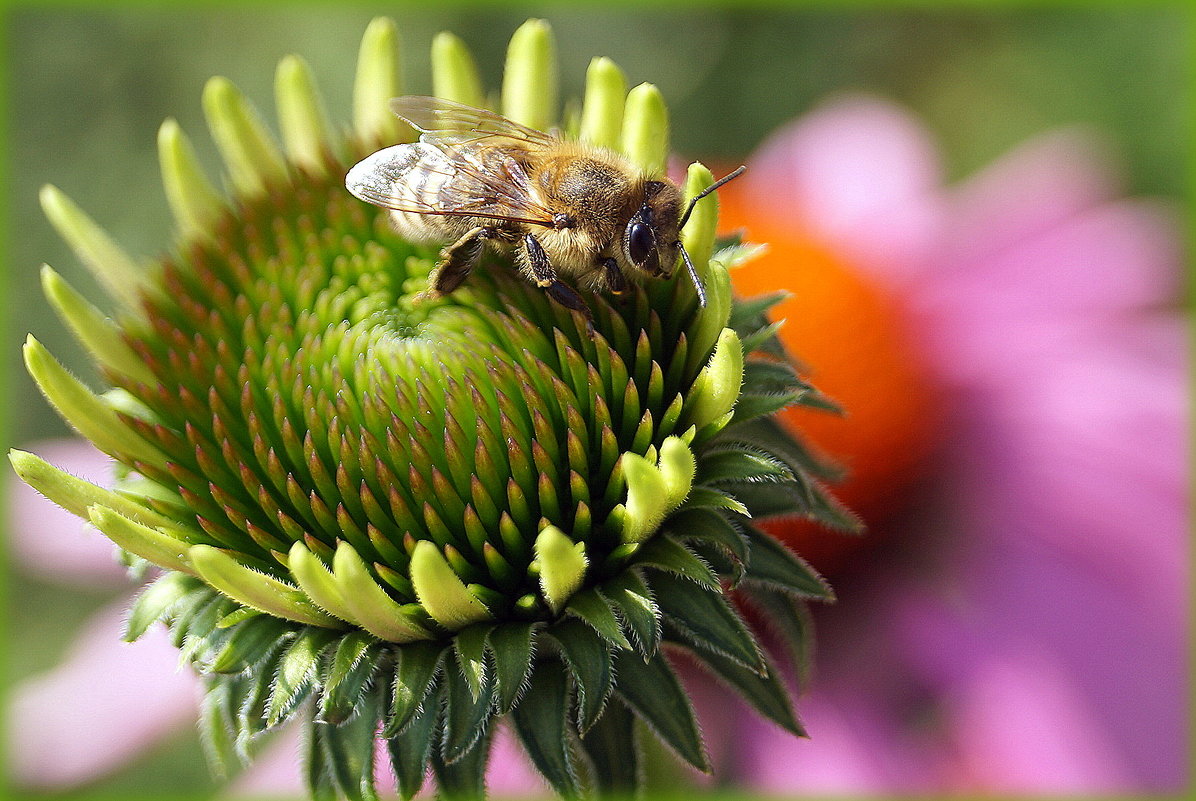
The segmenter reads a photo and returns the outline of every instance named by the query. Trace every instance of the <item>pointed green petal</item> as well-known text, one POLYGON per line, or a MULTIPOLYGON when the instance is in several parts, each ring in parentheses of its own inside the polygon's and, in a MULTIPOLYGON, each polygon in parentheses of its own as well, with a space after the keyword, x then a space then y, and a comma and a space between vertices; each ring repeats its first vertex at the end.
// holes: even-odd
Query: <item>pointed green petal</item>
POLYGON ((531 19, 520 26, 510 40, 504 72, 502 95, 502 114, 511 120, 537 130, 547 130, 557 122, 557 77, 555 44, 550 25, 543 20, 531 19))
MULTIPOLYGON (((681 236, 683 244, 690 256, 700 276, 705 280, 708 264, 714 251, 719 205, 717 190, 701 199, 695 206, 681 236)), ((700 163, 695 162, 689 166, 683 192, 687 205, 689 200, 714 183, 714 178, 709 169, 700 163)))
POLYGON ((556 791, 567 799, 579 797, 579 791, 574 763, 566 728, 569 698, 563 666, 545 663, 533 673, 528 692, 513 713, 516 733, 533 763, 556 791))
POLYGON ((224 209, 224 200, 203 172, 191 143, 174 119, 167 119, 160 127, 157 141, 159 159, 165 193, 175 220, 183 237, 207 236, 211 224, 224 209))
POLYGON ((541 591, 554 614, 559 613, 569 599, 582 586, 588 563, 583 542, 575 543, 559 529, 550 525, 540 532, 534 544, 534 549, 540 568, 540 581, 541 591))
POLYGON ((187 557, 188 543, 161 531, 133 521, 103 506, 95 505, 88 508, 89 519, 102 533, 123 549, 162 567, 193 575, 198 575, 187 557))
POLYGON ((290 55, 283 58, 278 64, 275 83, 276 103, 284 146, 288 155, 293 162, 317 174, 322 174, 325 169, 324 152, 329 145, 329 129, 323 103, 310 68, 301 57, 290 55))
POLYGON ((587 70, 586 85, 580 130, 580 139, 591 144, 612 149, 618 149, 621 141, 624 109, 627 91, 625 75, 609 58, 599 57, 592 60, 587 70))
POLYGON ((113 510, 124 517, 152 527, 169 526, 170 521, 148 508, 126 497, 74 476, 51 465, 35 455, 24 451, 11 450, 9 457, 16 473, 23 481, 61 507, 83 519, 89 519, 88 507, 99 504, 113 510))
POLYGON ((663 97, 657 87, 648 83, 642 83, 631 90, 627 97, 621 140, 621 148, 631 161, 651 175, 662 175, 666 169, 669 144, 669 126, 667 109, 663 97))
POLYGON ((81 344, 104 366, 138 381, 151 385, 157 382, 155 376, 125 342, 116 326, 72 287, 57 273, 47 265, 43 265, 41 277, 44 294, 81 344))
POLYGON ((286 167, 282 154, 269 131, 252 105, 228 79, 214 76, 205 85, 203 93, 203 107, 210 131, 224 161, 233 185, 238 191, 247 195, 259 195, 265 192, 269 182, 285 175, 286 167))
POLYGON ((474 60, 466 45, 456 36, 448 32, 441 32, 434 38, 431 51, 433 94, 438 97, 479 108, 485 104, 482 86, 474 60))
POLYGON ((389 110, 389 100, 402 94, 399 67, 398 50, 399 46, 398 33, 393 19, 378 17, 369 22, 360 47, 353 94, 353 122, 358 136, 365 142, 399 142, 404 126, 389 110))
POLYGON ((110 296, 131 311, 139 311, 141 304, 141 293, 149 289, 145 272, 108 236, 106 232, 56 187, 48 184, 41 189, 39 199, 44 213, 55 229, 89 271, 94 275, 110 296))
POLYGON ((696 470, 696 459, 686 443, 674 435, 665 439, 660 448, 659 468, 664 482, 666 497, 666 508, 672 510, 684 501, 692 486, 696 470))
POLYGON ((81 434, 106 453, 114 456, 122 455, 153 464, 161 464, 164 457, 157 449, 126 426, 108 404, 92 392, 57 362, 35 338, 29 336, 24 347, 24 356, 27 369, 44 395, 64 419, 81 434))
POLYGON ((296 589, 278 580, 240 564, 227 552, 205 545, 194 545, 189 550, 189 558, 201 577, 214 588, 245 605, 279 617, 315 626, 335 628, 341 626, 341 622, 318 609, 309 599, 296 589))
POLYGON ((424 639, 430 639, 432 635, 415 618, 413 605, 409 608, 394 601, 371 576, 365 563, 355 549, 348 543, 342 541, 338 546, 334 557, 333 572, 342 597, 346 605, 363 628, 381 639, 401 643, 424 639))
POLYGON ((288 553, 287 564, 288 569, 300 588, 318 607, 335 616, 355 625, 361 625, 345 602, 335 578, 319 559, 301 542, 295 542, 288 553))
POLYGON ((694 383, 690 397, 690 419, 699 429, 729 413, 738 397, 743 375, 743 353, 738 335, 731 328, 725 328, 717 341, 713 355, 694 383))
POLYGON ((434 708, 437 702, 428 697, 446 649, 438 643, 419 642, 405 645, 397 650, 398 665, 395 670, 390 717, 383 732, 384 737, 392 737, 402 731, 421 710, 426 713, 434 708))
POLYGON ((628 452, 621 457, 622 470, 626 480, 628 496, 625 506, 626 512, 623 522, 622 540, 626 543, 642 542, 654 532, 663 520, 668 508, 668 489, 663 475, 657 466, 644 457, 628 452))
POLYGON ((472 595, 461 580, 453 571, 435 544, 421 540, 415 546, 409 567, 411 580, 417 596, 427 612, 435 621, 453 631, 474 623, 492 619, 492 615, 480 601, 472 595))

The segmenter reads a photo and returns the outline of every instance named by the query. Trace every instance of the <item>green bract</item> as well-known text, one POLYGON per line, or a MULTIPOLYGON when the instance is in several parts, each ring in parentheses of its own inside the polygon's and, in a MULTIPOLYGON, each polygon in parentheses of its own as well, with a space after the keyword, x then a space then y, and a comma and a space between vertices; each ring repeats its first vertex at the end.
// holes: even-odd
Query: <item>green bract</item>
MULTIPOLYGON (((750 524, 761 514, 801 514, 851 525, 813 477, 818 464, 766 417, 789 403, 826 404, 787 366, 763 315, 771 302, 733 300, 726 270, 750 248, 715 249, 716 195, 702 200, 682 235, 710 294, 703 310, 688 279, 646 282, 623 301, 588 293, 595 332, 494 257, 448 298, 416 304, 437 252, 400 240, 381 211, 352 198, 342 187, 345 167, 372 150, 413 135, 386 107, 398 86, 395 27, 377 19, 363 40, 349 138, 334 134, 305 63, 288 56, 276 73, 282 148, 242 95, 226 79, 212 79, 203 98, 212 134, 226 162, 232 197, 225 199, 203 175, 179 126, 167 120, 158 136, 164 182, 180 233, 171 254, 147 269, 137 265, 67 198, 51 187, 41 197, 48 217, 113 297, 110 319, 46 267, 45 292, 113 386, 99 395, 78 381, 32 338, 24 351, 29 371, 64 418, 122 466, 116 491, 93 486, 20 451, 10 457, 19 475, 51 499, 90 521, 130 556, 164 568, 130 612, 129 640, 163 620, 193 666, 208 678, 202 730, 216 766, 245 760, 258 734, 295 717, 309 726, 306 772, 314 795, 374 798, 374 738, 385 738, 403 796, 416 793, 430 764, 444 791, 479 794, 495 717, 507 714, 532 761, 561 794, 629 790, 638 774, 635 738, 649 731, 697 768, 708 768, 692 709, 660 646, 685 648, 772 721, 800 733, 782 681, 730 600, 729 587, 760 609, 799 654, 805 649, 801 600, 830 598, 830 590, 802 561, 750 524)), ((581 112, 562 134, 615 148, 646 168, 662 170, 668 153, 666 109, 658 91, 646 83, 627 92, 623 74, 605 58, 592 63, 581 112)), ((512 40, 499 109, 520 123, 551 128, 557 112, 552 34, 543 22, 531 21, 512 40)), ((434 92, 470 103, 482 103, 482 83, 462 42, 445 33, 433 42, 434 92)), ((709 170, 694 164, 684 186, 690 197, 713 182, 709 170)))

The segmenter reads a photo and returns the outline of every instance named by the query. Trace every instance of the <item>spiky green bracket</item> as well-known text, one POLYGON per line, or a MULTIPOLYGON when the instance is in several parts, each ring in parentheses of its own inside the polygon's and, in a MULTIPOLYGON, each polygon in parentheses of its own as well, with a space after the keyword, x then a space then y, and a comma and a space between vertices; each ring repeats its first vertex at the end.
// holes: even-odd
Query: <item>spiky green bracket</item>
MULTIPOLYGON (((308 728, 306 773, 314 797, 376 798, 373 739, 384 737, 403 798, 419 791, 429 765, 446 794, 480 795, 495 717, 507 716, 534 765, 561 795, 630 791, 638 774, 636 738, 653 734, 694 767, 709 769, 692 709, 662 645, 685 650, 772 721, 800 734, 784 685, 732 601, 730 587, 767 617, 800 658, 807 648, 803 600, 831 598, 829 589, 804 562, 752 525, 772 514, 805 515, 849 529, 855 522, 821 489, 822 465, 767 418, 789 404, 828 406, 786 363, 764 315, 772 301, 733 299, 727 274, 752 248, 716 245, 717 196, 702 199, 681 235, 708 289, 703 309, 688 278, 646 282, 621 299, 585 293, 595 330, 521 279, 508 261, 492 257, 449 298, 416 304, 437 252, 399 239, 381 212, 350 197, 341 184, 347 166, 376 147, 414 134, 386 111, 387 99, 402 93, 394 23, 375 19, 361 44, 350 137, 338 136, 303 60, 287 56, 276 73, 281 143, 234 85, 217 77, 204 90, 203 108, 227 169, 226 181, 210 182, 177 122, 164 122, 157 142, 167 196, 179 227, 175 253, 146 269, 136 264, 75 204, 50 187, 41 196, 48 217, 113 299, 108 312, 84 299, 49 267, 42 273, 46 295, 113 385, 106 393, 87 388, 32 338, 24 351, 30 373, 63 418, 126 468, 115 491, 72 477, 28 453, 11 454, 17 474, 52 500, 89 521, 129 554, 166 570, 142 592, 129 617, 130 640, 163 620, 208 686, 201 723, 206 747, 218 769, 244 761, 260 734, 298 716, 308 728)), ((585 99, 563 134, 622 153, 641 171, 660 175, 669 153, 667 108, 655 86, 632 88, 610 60, 595 59, 587 74, 585 99)), ((531 20, 512 39, 498 109, 520 123, 550 129, 558 120, 553 37, 546 23, 531 20)), ((432 43, 433 91, 461 102, 483 104, 483 83, 463 42, 445 33, 432 43)), ((708 169, 693 164, 683 187, 691 198, 714 181, 708 169)))

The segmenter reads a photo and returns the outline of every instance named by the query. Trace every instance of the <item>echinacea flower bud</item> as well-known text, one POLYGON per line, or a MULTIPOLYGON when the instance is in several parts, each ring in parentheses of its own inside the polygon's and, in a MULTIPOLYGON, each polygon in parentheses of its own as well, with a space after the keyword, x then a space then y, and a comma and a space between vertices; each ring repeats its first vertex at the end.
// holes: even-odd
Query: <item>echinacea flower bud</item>
MULTIPOLYGON (((215 766, 245 760, 258 735, 294 718, 308 726, 307 778, 316 797, 374 798, 374 739, 384 738, 404 798, 419 791, 429 765, 445 793, 479 795, 495 719, 507 715, 532 762, 561 795, 624 790, 638 773, 631 728, 636 717, 689 764, 709 769, 690 705, 660 646, 684 648, 768 718, 799 734, 784 684, 731 601, 730 590, 769 616, 797 654, 803 652, 802 600, 832 597, 808 565, 751 525, 752 516, 800 514, 851 524, 818 483, 816 461, 767 418, 789 404, 827 405, 787 364, 764 315, 772 301, 733 299, 726 271, 754 251, 737 243, 716 244, 717 198, 699 201, 680 236, 708 293, 704 307, 688 277, 646 281, 616 297, 584 292, 592 321, 570 312, 520 277, 508 257, 487 258, 463 286, 440 298, 422 297, 438 255, 435 248, 403 240, 380 211, 344 191, 345 168, 379 146, 413 138, 414 132, 387 111, 387 99, 400 94, 394 23, 376 19, 364 35, 353 99, 354 133, 343 139, 328 119, 308 66, 296 56, 284 58, 275 74, 281 145, 241 92, 221 77, 207 83, 202 102, 234 196, 225 200, 203 174, 178 123, 164 122, 157 138, 164 184, 179 230, 175 249, 151 267, 137 266, 66 196, 48 187, 41 198, 48 217, 117 303, 110 319, 46 267, 44 291, 113 387, 97 394, 30 338, 24 353, 29 372, 63 418, 121 465, 115 491, 81 481, 24 452, 10 454, 19 477, 111 538, 135 563, 162 568, 129 613, 129 640, 162 620, 208 684, 201 729, 215 766)), ((668 151, 668 114, 659 91, 647 83, 630 91, 616 65, 600 58, 591 63, 580 120, 565 135, 615 150, 647 174, 662 176, 668 151)), ((511 39, 500 107, 512 119, 547 131, 558 123, 552 30, 531 20, 511 39)), ((443 33, 433 45, 435 92, 478 105, 484 96, 474 63, 461 41, 443 33)), ((694 164, 683 189, 692 198, 715 182, 708 169, 694 164)))

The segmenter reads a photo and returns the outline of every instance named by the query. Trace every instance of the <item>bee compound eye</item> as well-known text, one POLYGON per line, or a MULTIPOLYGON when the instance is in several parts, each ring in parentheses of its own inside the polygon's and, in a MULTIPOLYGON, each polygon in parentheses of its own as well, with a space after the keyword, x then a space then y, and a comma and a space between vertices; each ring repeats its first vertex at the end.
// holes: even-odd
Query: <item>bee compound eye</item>
POLYGON ((631 224, 628 236, 628 253, 634 263, 641 265, 647 260, 654 248, 655 238, 649 225, 639 222, 631 224))

